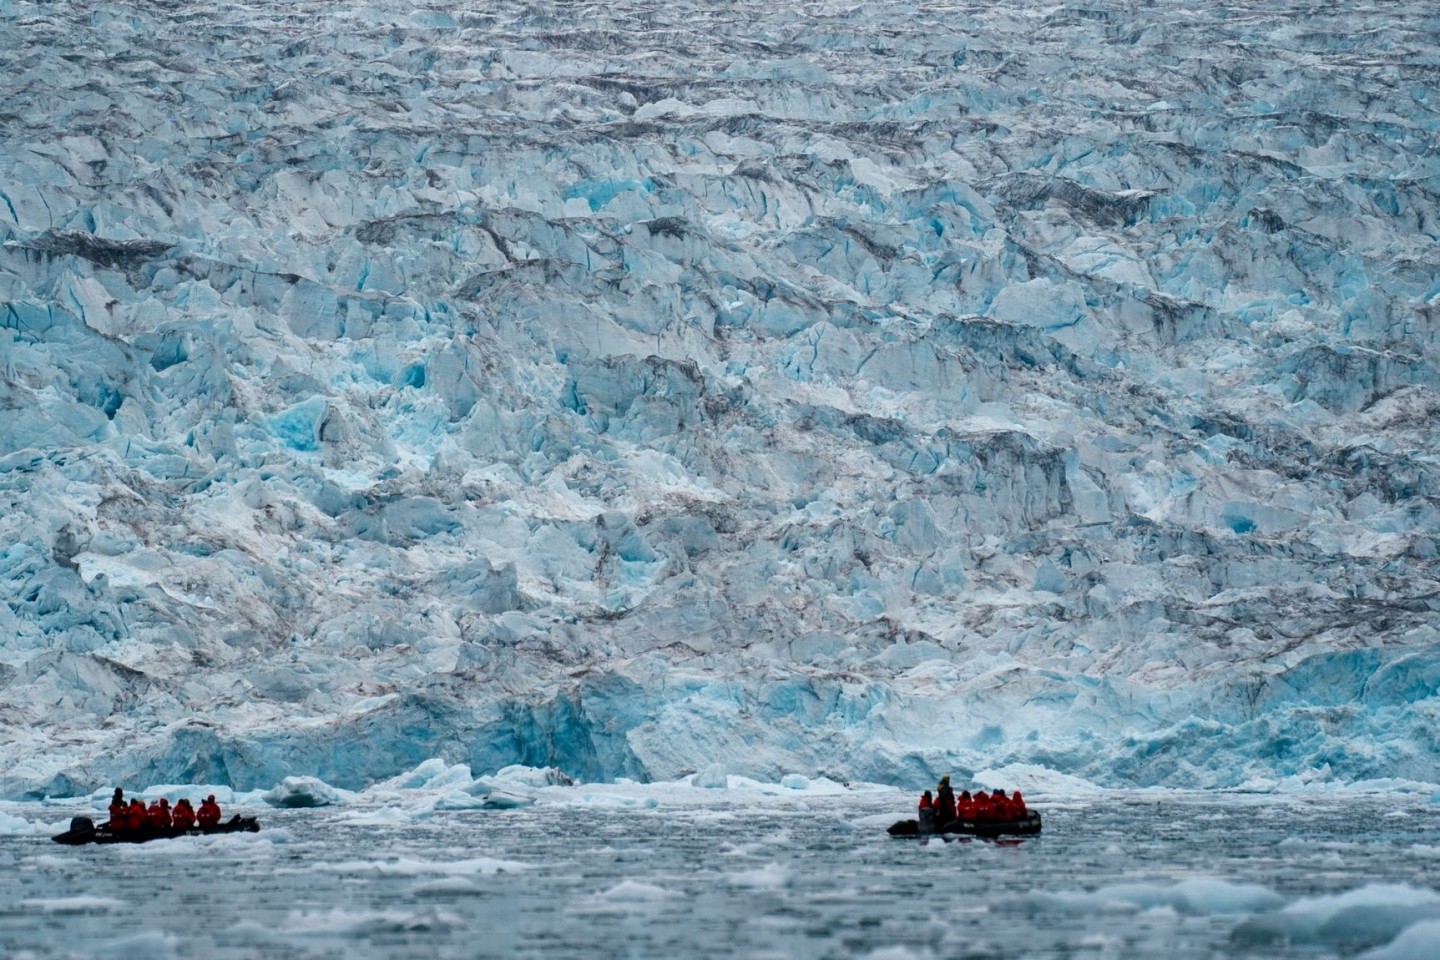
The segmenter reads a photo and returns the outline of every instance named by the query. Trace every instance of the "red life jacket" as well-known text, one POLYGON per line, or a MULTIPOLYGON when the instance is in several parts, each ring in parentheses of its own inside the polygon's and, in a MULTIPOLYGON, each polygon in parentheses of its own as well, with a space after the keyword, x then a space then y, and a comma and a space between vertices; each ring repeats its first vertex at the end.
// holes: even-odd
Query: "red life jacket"
POLYGON ((979 791, 974 795, 975 805, 975 819, 978 821, 987 821, 993 819, 994 812, 991 797, 984 791, 979 791))
POLYGON ((967 797, 962 795, 957 801, 957 818, 963 821, 974 821, 976 813, 976 805, 973 797, 967 797))
POLYGON ((146 809, 142 801, 137 799, 131 801, 128 811, 127 824, 127 829, 140 829, 147 825, 148 818, 146 809))
POLYGON ((177 803, 172 814, 172 823, 174 827, 182 829, 189 829, 193 827, 195 823, 195 813, 192 807, 187 803, 177 803))
POLYGON ((918 804, 918 809, 921 810, 933 809, 933 803, 930 797, 922 795, 918 804))
POLYGON ((128 821, 128 805, 124 800, 112 801, 109 806, 109 816, 110 824, 112 829, 125 829, 128 821))
POLYGON ((1018 819, 1028 816, 1028 811, 1020 791, 1016 790, 1011 796, 1011 813, 1012 817, 1018 819))
POLYGON ((168 807, 162 807, 159 801, 153 801, 147 813, 147 824, 152 827, 161 828, 169 828, 171 824, 171 817, 168 807))

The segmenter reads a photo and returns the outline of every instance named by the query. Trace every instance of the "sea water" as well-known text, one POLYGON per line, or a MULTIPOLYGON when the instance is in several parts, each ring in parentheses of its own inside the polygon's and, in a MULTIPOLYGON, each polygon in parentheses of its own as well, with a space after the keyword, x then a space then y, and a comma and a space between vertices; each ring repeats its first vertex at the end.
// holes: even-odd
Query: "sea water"
MULTIPOLYGON (((501 811, 432 812, 420 820, 389 808, 259 811, 262 832, 131 845, 62 847, 42 835, 0 837, 0 954, 9 957, 561 957, 1008 958, 1427 957, 1440 955, 1440 841, 1432 802, 1396 796, 1286 798, 1162 793, 1103 794, 1035 803, 1046 824, 1041 837, 1006 841, 890 838, 883 827, 908 813, 912 798, 889 791, 825 796, 708 796, 690 803, 596 795, 574 787, 574 800, 501 811)), ((54 806, 29 812, 39 822, 63 812, 54 806)))

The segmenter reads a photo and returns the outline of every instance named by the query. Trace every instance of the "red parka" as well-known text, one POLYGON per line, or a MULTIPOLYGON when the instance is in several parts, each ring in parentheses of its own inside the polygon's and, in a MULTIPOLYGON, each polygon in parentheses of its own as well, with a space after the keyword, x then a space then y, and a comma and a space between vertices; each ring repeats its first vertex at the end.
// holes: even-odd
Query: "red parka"
POLYGON ((197 821, 200 827, 208 829, 217 826, 221 817, 221 810, 211 794, 200 806, 197 813, 197 821))
POLYGON ((187 830, 195 826, 195 812, 188 800, 183 799, 177 802, 172 814, 172 823, 174 827, 187 830))

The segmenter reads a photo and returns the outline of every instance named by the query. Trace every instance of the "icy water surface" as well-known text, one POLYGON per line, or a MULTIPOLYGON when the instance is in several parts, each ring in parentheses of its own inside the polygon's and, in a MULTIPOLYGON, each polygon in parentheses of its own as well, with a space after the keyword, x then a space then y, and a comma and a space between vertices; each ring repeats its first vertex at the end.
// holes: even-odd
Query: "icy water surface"
POLYGON ((1013 843, 892 840, 881 826, 905 799, 871 796, 770 803, 761 809, 724 803, 680 807, 541 806, 513 811, 452 813, 387 825, 385 811, 261 811, 266 830, 250 835, 117 847, 66 849, 41 838, 0 838, 0 954, 7 956, 360 957, 1073 957, 1122 958, 1304 957, 1397 956, 1440 915, 1440 847, 1432 805, 1408 799, 1306 800, 1133 795, 1040 804, 1047 823, 1044 837, 1013 843))

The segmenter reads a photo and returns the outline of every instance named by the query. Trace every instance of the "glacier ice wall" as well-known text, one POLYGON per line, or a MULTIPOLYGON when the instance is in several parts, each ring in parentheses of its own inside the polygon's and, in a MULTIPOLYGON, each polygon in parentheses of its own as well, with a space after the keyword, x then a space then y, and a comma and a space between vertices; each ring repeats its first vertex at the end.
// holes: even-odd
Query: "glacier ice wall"
POLYGON ((1108 784, 1231 785, 1299 780, 1438 779, 1437 433, 1440 15, 1384 5, 1048 3, 588 3, 359 0, 71 4, 0 1, 0 795, 73 794, 116 780, 269 786, 294 773, 353 788, 437 756, 487 771, 519 761, 587 778, 668 777, 722 763, 735 773, 895 780, 1029 761, 1108 784))

